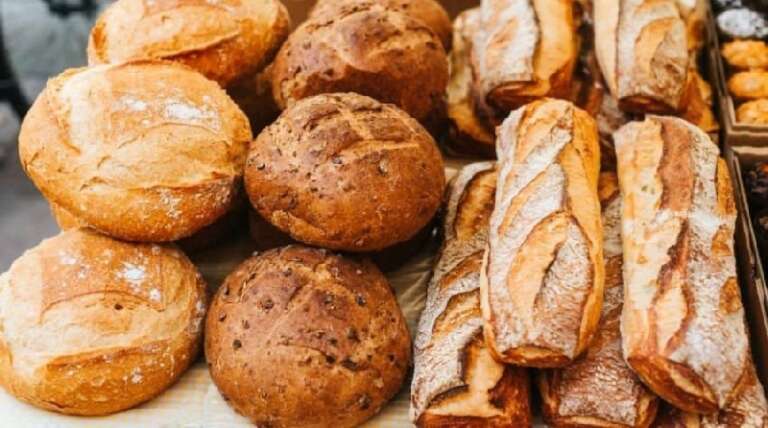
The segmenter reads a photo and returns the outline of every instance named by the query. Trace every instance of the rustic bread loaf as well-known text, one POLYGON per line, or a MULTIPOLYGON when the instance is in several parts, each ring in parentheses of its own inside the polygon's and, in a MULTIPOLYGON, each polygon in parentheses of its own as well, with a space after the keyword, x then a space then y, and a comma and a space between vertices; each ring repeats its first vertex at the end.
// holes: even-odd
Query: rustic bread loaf
POLYGON ((649 392, 624 361, 621 346, 620 317, 623 298, 621 239, 621 202, 616 174, 604 173, 600 175, 599 193, 602 209, 605 267, 606 273, 604 301, 600 323, 594 338, 584 355, 565 368, 541 371, 539 377, 539 385, 542 398, 544 419, 550 427, 596 427, 617 428, 648 427, 655 418, 658 404, 656 396, 649 392))
POLYGON ((532 103, 513 112, 498 130, 497 148, 499 161, 499 174, 495 205, 490 224, 489 244, 482 273, 481 288, 485 339, 497 360, 518 365, 538 367, 560 367, 569 363, 584 351, 592 338, 600 317, 604 285, 603 240, 597 189, 600 161, 596 124, 590 116, 567 101, 547 99, 532 103))
POLYGON ((687 46, 686 25, 675 0, 652 1, 648 0, 594 0, 595 47, 599 63, 605 80, 613 96, 618 99, 623 110, 639 113, 659 112, 670 113, 676 112, 684 105, 683 96, 686 88, 688 67, 691 60, 687 46))
POLYGON ((360 252, 378 250, 410 239, 430 221, 441 204, 445 183, 443 162, 434 140, 418 123, 398 108, 361 95, 347 93, 315 96, 300 101, 285 111, 275 123, 264 130, 251 146, 246 167, 246 189, 253 205, 264 218, 299 241, 332 249, 360 252))
POLYGON ((373 97, 380 101, 395 104, 424 124, 434 125, 444 115, 445 91, 448 79, 448 64, 445 51, 438 37, 425 25, 402 13, 388 8, 377 2, 371 2, 356 8, 349 8, 342 14, 321 14, 304 22, 289 37, 278 53, 273 66, 273 94, 279 106, 285 108, 304 98, 322 93, 354 92, 373 97))
POLYGON ((479 24, 472 43, 472 59, 474 72, 478 81, 480 97, 502 114, 540 97, 568 98, 571 92, 572 72, 578 56, 573 0, 481 0, 479 24))
POLYGON ((251 137, 248 120, 218 85, 185 67, 170 63, 149 61, 69 70, 51 80, 31 108, 22 125, 19 140, 20 157, 24 169, 46 198, 101 232, 118 238, 135 241, 171 241, 189 236, 223 215, 232 206, 242 174, 248 143, 251 137))
POLYGON ((290 31, 290 18, 286 9, 279 0, 119 0, 106 9, 96 22, 90 34, 88 50, 89 64, 119 63, 140 59, 163 59, 182 63, 200 72, 210 79, 224 86, 235 80, 255 73, 268 62, 290 31))
POLYGON ((375 414, 400 388, 410 365, 411 351, 409 334, 403 317, 388 282, 373 264, 330 254, 323 250, 290 245, 247 260, 228 276, 214 298, 206 323, 205 350, 213 380, 230 405, 258 426, 281 427, 356 427, 375 414))
POLYGON ((390 9, 403 13, 425 25, 440 39, 447 52, 451 46, 452 23, 448 14, 439 1, 435 0, 318 0, 310 12, 308 17, 312 18, 324 15, 343 15, 354 9, 366 8, 373 4, 378 4, 390 9))
POLYGON ((125 243, 83 230, 71 230, 45 241, 16 260, 8 271, 0 277, 0 384, 12 395, 35 406, 57 412, 76 415, 103 415, 133 407, 158 395, 177 379, 194 359, 199 347, 202 323, 206 306, 205 287, 202 278, 189 260, 178 250, 165 246, 125 243))
POLYGON ((630 122, 614 134, 623 207, 622 218, 625 294, 622 322, 622 338, 625 359, 654 392, 680 409, 698 413, 713 413, 731 403, 748 370, 748 341, 739 287, 736 278, 733 237, 736 212, 730 178, 725 162, 719 156, 717 147, 703 131, 681 119, 668 117, 647 116, 644 122, 630 122))
POLYGON ((421 317, 414 345, 414 375, 411 391, 411 419, 420 427, 469 426, 502 427, 531 425, 532 419, 530 404, 528 375, 525 369, 507 366, 494 361, 483 340, 482 321, 479 298, 479 279, 482 260, 488 237, 488 222, 493 208, 496 183, 496 171, 492 162, 470 164, 462 169, 449 187, 446 214, 444 220, 444 242, 428 286, 426 307, 421 317))

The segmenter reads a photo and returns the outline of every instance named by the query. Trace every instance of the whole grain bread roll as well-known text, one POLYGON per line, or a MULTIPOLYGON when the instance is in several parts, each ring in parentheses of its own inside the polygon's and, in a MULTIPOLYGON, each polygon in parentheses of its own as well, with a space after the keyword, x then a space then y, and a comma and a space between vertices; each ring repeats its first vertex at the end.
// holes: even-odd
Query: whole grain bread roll
POLYGON ((659 399, 649 392, 622 358, 620 320, 623 297, 621 240, 621 201, 616 173, 604 173, 600 175, 599 194, 601 203, 604 234, 604 250, 606 275, 604 300, 601 318, 595 337, 583 356, 565 368, 540 371, 538 382, 543 404, 544 419, 550 427, 646 428, 655 420, 659 399))
POLYGON ((377 2, 370 2, 358 7, 346 9, 343 14, 321 14, 304 22, 289 37, 278 53, 273 66, 273 94, 280 108, 290 107, 301 99, 318 94, 340 92, 354 92, 369 96, 383 102, 395 104, 424 124, 434 126, 444 114, 445 106, 444 96, 448 78, 448 64, 445 51, 439 39, 427 26, 403 13, 388 8, 377 2))
POLYGON ((366 8, 373 4, 379 4, 396 11, 403 13, 427 26, 442 42, 446 51, 451 49, 452 25, 450 17, 439 1, 435 0, 318 0, 310 12, 308 17, 312 18, 324 15, 343 15, 354 9, 366 8))
POLYGON ((494 210, 490 222, 489 243, 482 270, 481 287, 485 340, 497 360, 518 365, 537 367, 559 367, 569 364, 586 349, 594 334, 600 317, 604 283, 603 238, 597 189, 600 163, 599 145, 595 121, 586 113, 567 101, 548 99, 532 103, 513 112, 497 130, 497 149, 499 161, 499 176, 494 210))
POLYGON ((733 238, 736 212, 729 172, 715 145, 703 131, 680 118, 649 116, 642 122, 630 122, 614 134, 622 199, 622 231, 625 291, 622 319, 622 339, 625 359, 654 392, 680 409, 698 413, 712 413, 727 407, 736 397, 735 393, 749 370, 749 348, 739 287, 736 277, 733 238))
POLYGON ((301 242, 333 249, 359 252, 378 250, 410 239, 430 221, 440 206, 445 185, 443 161, 434 141, 427 131, 400 109, 357 94, 347 93, 321 95, 301 100, 285 111, 275 123, 264 130, 251 146, 245 173, 246 190, 254 207, 268 221, 301 242))
POLYGON ((218 219, 231 208, 241 179, 250 135, 248 120, 218 85, 186 67, 170 63, 147 61, 70 70, 50 80, 24 119, 19 138, 20 158, 24 169, 46 198, 103 233, 130 241, 172 241, 189 236, 218 219))
POLYGON ((228 276, 214 298, 206 321, 205 350, 212 377, 219 390, 231 406, 258 426, 280 427, 353 427, 370 418, 399 390, 410 365, 410 337, 403 317, 387 280, 373 264, 330 254, 324 250, 297 246, 291 246, 267 252, 247 260, 228 276))
POLYGON ((475 76, 478 81, 480 97, 499 112, 505 113, 538 98, 553 97, 566 99, 570 96, 573 70, 578 58, 578 52, 573 0, 481 0, 478 30, 474 34, 472 45, 472 60, 475 76))
POLYGON ((46 240, 17 259, 8 271, 0 276, 0 385, 17 398, 43 409, 74 415, 103 415, 131 408, 158 395, 176 380, 194 360, 200 344, 202 323, 206 307, 205 284, 192 263, 177 249, 157 245, 124 243, 81 229, 75 229, 46 240))
POLYGON ((290 31, 290 18, 284 5, 278 0, 118 0, 105 10, 96 22, 90 34, 88 49, 88 64, 120 63, 140 59, 160 59, 183 63, 224 86, 237 79, 254 74, 267 64, 290 31))
POLYGON ((479 276, 484 251, 487 244, 489 219, 493 209, 496 184, 496 174, 494 162, 469 164, 460 171, 447 192, 447 207, 444 222, 444 242, 428 286, 426 307, 421 317, 414 345, 414 375, 411 390, 411 419, 419 427, 478 426, 493 427, 530 426, 532 422, 529 392, 529 381, 526 369, 502 364, 494 360, 483 339, 479 276))

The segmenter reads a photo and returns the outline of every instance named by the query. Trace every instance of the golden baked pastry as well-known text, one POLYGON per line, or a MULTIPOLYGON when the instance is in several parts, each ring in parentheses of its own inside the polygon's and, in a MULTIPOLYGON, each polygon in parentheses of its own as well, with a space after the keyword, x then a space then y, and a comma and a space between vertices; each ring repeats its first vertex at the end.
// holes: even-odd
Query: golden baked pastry
POLYGON ((768 98, 768 71, 764 70, 751 70, 747 71, 743 71, 733 74, 727 83, 728 89, 731 95, 737 99, 749 100, 761 98, 768 98))
POLYGON ((730 66, 739 69, 761 69, 768 68, 768 46, 763 40, 735 40, 724 43, 721 52, 724 59, 730 66))
POLYGON ((754 100, 745 102, 738 107, 736 113, 737 122, 754 125, 768 125, 768 99, 764 98, 754 100))

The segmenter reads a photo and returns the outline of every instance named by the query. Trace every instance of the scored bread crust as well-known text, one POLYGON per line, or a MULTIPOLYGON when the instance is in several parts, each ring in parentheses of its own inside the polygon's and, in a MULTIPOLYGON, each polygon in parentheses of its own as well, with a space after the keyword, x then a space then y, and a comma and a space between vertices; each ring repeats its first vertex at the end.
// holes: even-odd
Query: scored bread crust
POLYGON ((255 73, 269 62, 279 46, 288 35, 291 26, 288 11, 279 0, 219 0, 215 1, 195 0, 119 0, 106 9, 96 22, 89 36, 88 55, 89 64, 119 63, 139 59, 162 59, 182 63, 224 86, 237 79, 255 73))
POLYGON ((595 44, 597 57, 605 80, 612 94, 624 110, 639 113, 674 113, 684 106, 683 100, 687 82, 687 72, 690 60, 687 44, 686 25, 675 0, 594 0, 595 44))
POLYGON ((506 112, 538 98, 553 97, 566 99, 570 96, 573 72, 578 56, 573 0, 483 0, 480 6, 480 23, 472 41, 472 62, 481 97, 492 107, 502 112, 506 112))
POLYGON ((230 209, 236 196, 251 135, 246 117, 218 85, 186 67, 168 62, 143 61, 116 65, 105 65, 69 70, 51 80, 31 108, 22 125, 18 142, 22 167, 46 198, 103 233, 126 240, 155 242, 176 240, 190 235, 215 221, 230 209))
POLYGON ((73 415, 103 415, 127 409, 153 398, 174 382, 193 361, 198 351, 206 305, 205 284, 193 264, 177 249, 159 245, 123 243, 82 229, 75 229, 46 240, 20 257, 0 279, 0 384, 14 396, 40 408, 73 415))
POLYGON ((484 342, 482 332, 482 317, 479 300, 479 280, 482 258, 488 236, 488 222, 493 208, 496 180, 495 164, 491 162, 469 164, 460 171, 447 192, 447 206, 444 221, 444 241, 428 287, 426 307, 421 316, 414 344, 414 375, 411 390, 411 418, 419 427, 443 427, 447 426, 488 427, 529 426, 532 420, 530 404, 528 375, 525 369, 507 366, 494 361, 484 342))
POLYGON ((621 191, 623 200, 622 231, 624 259, 625 302, 622 316, 623 350, 629 364, 652 390, 667 401, 684 410, 699 413, 712 413, 729 404, 748 370, 749 350, 741 296, 736 276, 733 238, 736 212, 729 172, 716 146, 703 131, 679 118, 649 116, 642 122, 630 122, 614 134, 621 191))
POLYGON ((540 372, 538 382, 543 404, 544 419, 550 427, 592 427, 621 428, 648 427, 655 418, 658 404, 658 398, 648 391, 624 360, 621 348, 620 318, 623 296, 621 241, 621 202, 616 174, 603 172, 600 177, 599 195, 601 200, 604 235, 604 253, 606 269, 605 291, 601 320, 594 339, 584 354, 571 365, 561 369, 545 370, 540 372))
POLYGON ((604 286, 603 240, 597 189, 600 160, 596 123, 588 114, 567 101, 546 99, 530 104, 513 112, 498 129, 499 182, 496 193, 495 209, 491 218, 489 243, 481 278, 482 303, 485 339, 498 361, 519 365, 537 367, 559 367, 569 363, 587 348, 599 320, 604 286))

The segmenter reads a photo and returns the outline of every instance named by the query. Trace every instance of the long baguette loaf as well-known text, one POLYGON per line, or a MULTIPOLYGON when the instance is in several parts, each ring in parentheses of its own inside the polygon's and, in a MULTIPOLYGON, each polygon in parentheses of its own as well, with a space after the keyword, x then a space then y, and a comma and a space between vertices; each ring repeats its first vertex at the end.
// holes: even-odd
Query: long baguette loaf
POLYGON ((630 122, 614 134, 623 206, 622 221, 625 293, 622 323, 624 357, 650 388, 667 401, 684 410, 699 413, 712 413, 727 406, 748 370, 749 350, 740 292, 736 278, 733 239, 736 212, 730 179, 725 162, 719 158, 718 149, 703 131, 683 120, 669 117, 647 116, 644 122, 630 122))
POLYGON ((479 296, 479 273, 488 234, 488 219, 493 208, 496 174, 493 162, 471 164, 463 169, 450 187, 444 227, 445 239, 428 290, 426 307, 421 317, 415 341, 415 367, 411 395, 411 418, 419 427, 450 426, 484 426, 488 427, 531 426, 528 375, 525 369, 502 365, 493 360, 483 340, 479 296))
POLYGON ((483 98, 490 105, 503 112, 516 108, 534 99, 545 97, 567 98, 570 94, 573 69, 578 56, 574 18, 573 0, 482 0, 480 7, 480 26, 474 37, 472 49, 473 65, 483 98))
POLYGON ((498 361, 531 367, 558 367, 568 364, 583 351, 591 340, 600 316, 604 284, 603 241, 597 187, 600 161, 596 124, 588 114, 566 101, 547 99, 534 102, 511 113, 498 130, 497 147, 499 162, 499 178, 481 281, 482 306, 486 341, 498 361))
POLYGON ((687 73, 690 60, 687 44, 686 25, 675 0, 594 0, 595 46, 598 60, 609 89, 624 110, 640 113, 658 112, 669 113, 677 112, 680 108, 688 80, 687 73))
POLYGON ((538 381, 543 403, 543 412, 545 420, 550 427, 600 427, 621 428, 648 427, 655 417, 658 404, 656 396, 649 392, 624 361, 621 348, 620 318, 623 296, 621 240, 621 203, 616 175, 612 173, 605 173, 600 176, 599 194, 603 210, 604 250, 606 270, 605 293, 601 319, 596 335, 585 354, 571 365, 561 369, 541 371, 538 381))

